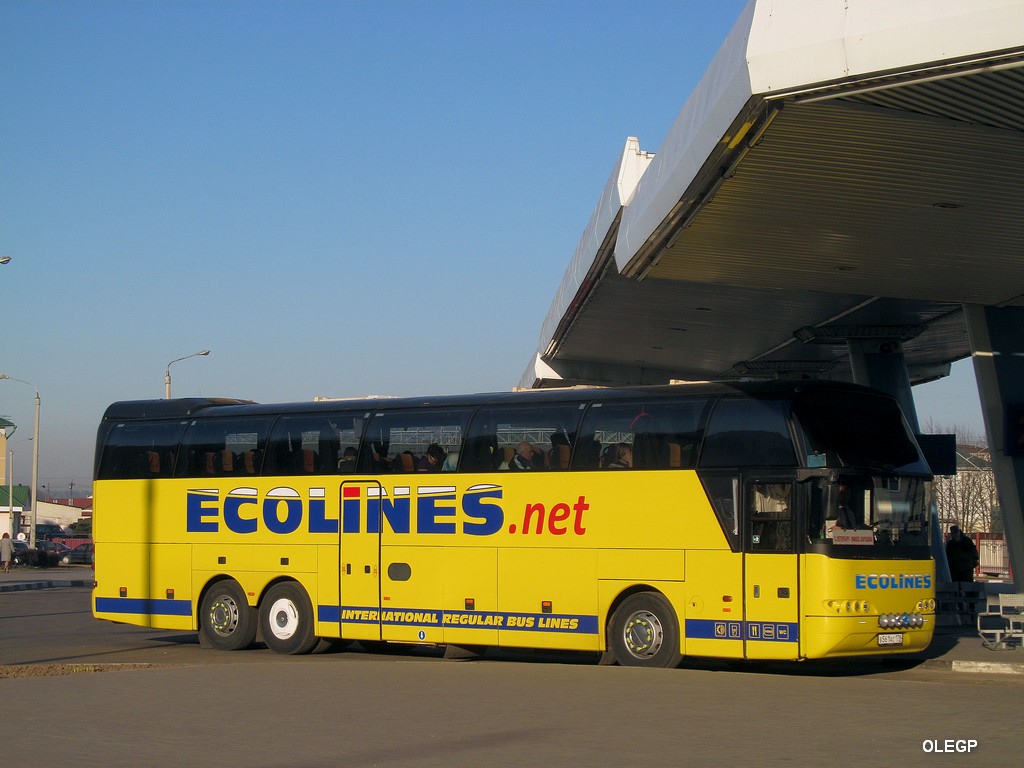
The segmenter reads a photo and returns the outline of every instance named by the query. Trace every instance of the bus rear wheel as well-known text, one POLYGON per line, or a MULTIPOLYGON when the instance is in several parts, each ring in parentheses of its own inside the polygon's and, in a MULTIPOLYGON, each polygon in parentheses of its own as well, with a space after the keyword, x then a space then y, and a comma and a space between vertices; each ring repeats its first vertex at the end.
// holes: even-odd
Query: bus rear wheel
POLYGON ((311 603, 303 588, 294 582, 276 584, 269 591, 260 605, 260 624, 263 640, 270 649, 279 654, 297 655, 309 653, 317 644, 318 639, 314 632, 314 618, 311 603))
POLYGON ((199 621, 199 638, 201 646, 222 650, 238 650, 250 647, 255 640, 257 630, 256 611, 250 607, 240 586, 235 581, 225 580, 212 585, 205 594, 201 603, 199 621))
POLYGON ((668 668, 676 667, 681 662, 679 626, 675 613, 667 599, 655 592, 642 592, 626 598, 612 615, 609 630, 609 644, 619 664, 625 666, 659 667, 668 668))

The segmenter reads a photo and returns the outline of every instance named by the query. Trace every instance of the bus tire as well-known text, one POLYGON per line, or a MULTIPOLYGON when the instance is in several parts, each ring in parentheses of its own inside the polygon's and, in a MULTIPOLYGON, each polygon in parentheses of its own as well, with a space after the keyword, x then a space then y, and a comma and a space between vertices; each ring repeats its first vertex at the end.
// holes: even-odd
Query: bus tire
POLYGON ((304 589, 295 582, 283 582, 272 587, 261 602, 259 614, 262 637, 268 648, 277 653, 291 655, 299 655, 309 653, 317 644, 319 638, 314 634, 314 617, 311 603, 304 589))
POLYGON ((201 646, 218 650, 232 651, 248 648, 255 641, 257 629, 256 611, 248 605, 243 590, 234 580, 222 580, 209 588, 203 598, 200 609, 199 620, 199 640, 201 646))
POLYGON ((621 666, 633 666, 671 668, 678 666, 682 659, 680 652, 680 631, 675 612, 666 598, 657 592, 642 592, 627 597, 614 612, 609 623, 609 646, 621 666))

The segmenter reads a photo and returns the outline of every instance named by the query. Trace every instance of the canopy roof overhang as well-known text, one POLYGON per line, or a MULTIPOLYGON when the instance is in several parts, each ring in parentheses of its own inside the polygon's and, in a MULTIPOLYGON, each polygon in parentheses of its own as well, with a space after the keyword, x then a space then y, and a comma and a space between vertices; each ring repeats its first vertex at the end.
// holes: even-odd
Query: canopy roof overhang
POLYGON ((538 350, 519 383, 525 387, 795 375, 851 378, 847 339, 867 339, 900 345, 913 383, 947 374, 950 363, 971 354, 962 305, 1013 306, 1024 302, 1024 2, 907 0, 897 4, 876 0, 756 0, 747 6, 655 156, 630 139, 598 203, 543 326, 538 350))

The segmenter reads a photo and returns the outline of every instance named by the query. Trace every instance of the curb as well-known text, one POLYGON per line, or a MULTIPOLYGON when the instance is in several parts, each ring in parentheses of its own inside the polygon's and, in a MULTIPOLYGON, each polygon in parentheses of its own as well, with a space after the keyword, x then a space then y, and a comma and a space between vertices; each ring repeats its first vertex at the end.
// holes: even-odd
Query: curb
POLYGON ((952 671, 957 672, 983 673, 988 674, 994 673, 999 674, 1013 674, 1024 675, 1024 663, 1012 662, 995 662, 955 660, 951 662, 952 671))
POLYGON ((66 579, 64 580, 52 580, 14 583, 10 584, 0 584, 0 593, 7 592, 23 591, 67 587, 88 587, 92 586, 92 580, 76 580, 66 579))
POLYGON ((965 673, 986 674, 1009 674, 1024 675, 1024 663, 1018 662, 985 661, 965 660, 953 660, 941 659, 928 659, 921 662, 916 668, 965 673))

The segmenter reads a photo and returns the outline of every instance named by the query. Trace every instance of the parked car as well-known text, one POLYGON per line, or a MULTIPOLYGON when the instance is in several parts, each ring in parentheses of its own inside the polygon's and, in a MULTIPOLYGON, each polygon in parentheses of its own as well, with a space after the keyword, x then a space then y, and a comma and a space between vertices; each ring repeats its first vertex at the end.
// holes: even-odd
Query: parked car
POLYGON ((94 543, 84 543, 64 553, 61 561, 65 564, 73 564, 77 563, 90 564, 94 563, 94 543))
POLYGON ((26 552, 29 548, 26 542, 19 540, 13 540, 13 554, 12 565, 23 565, 27 564, 26 552))
POLYGON ((59 545, 52 542, 37 542, 37 548, 30 548, 26 542, 20 541, 15 541, 14 557, 13 564, 41 567, 51 567, 56 566, 61 562, 62 554, 60 548, 64 545, 59 545))
POLYGON ((41 541, 37 540, 37 549, 56 555, 58 559, 71 550, 71 548, 61 542, 45 541, 41 541))

